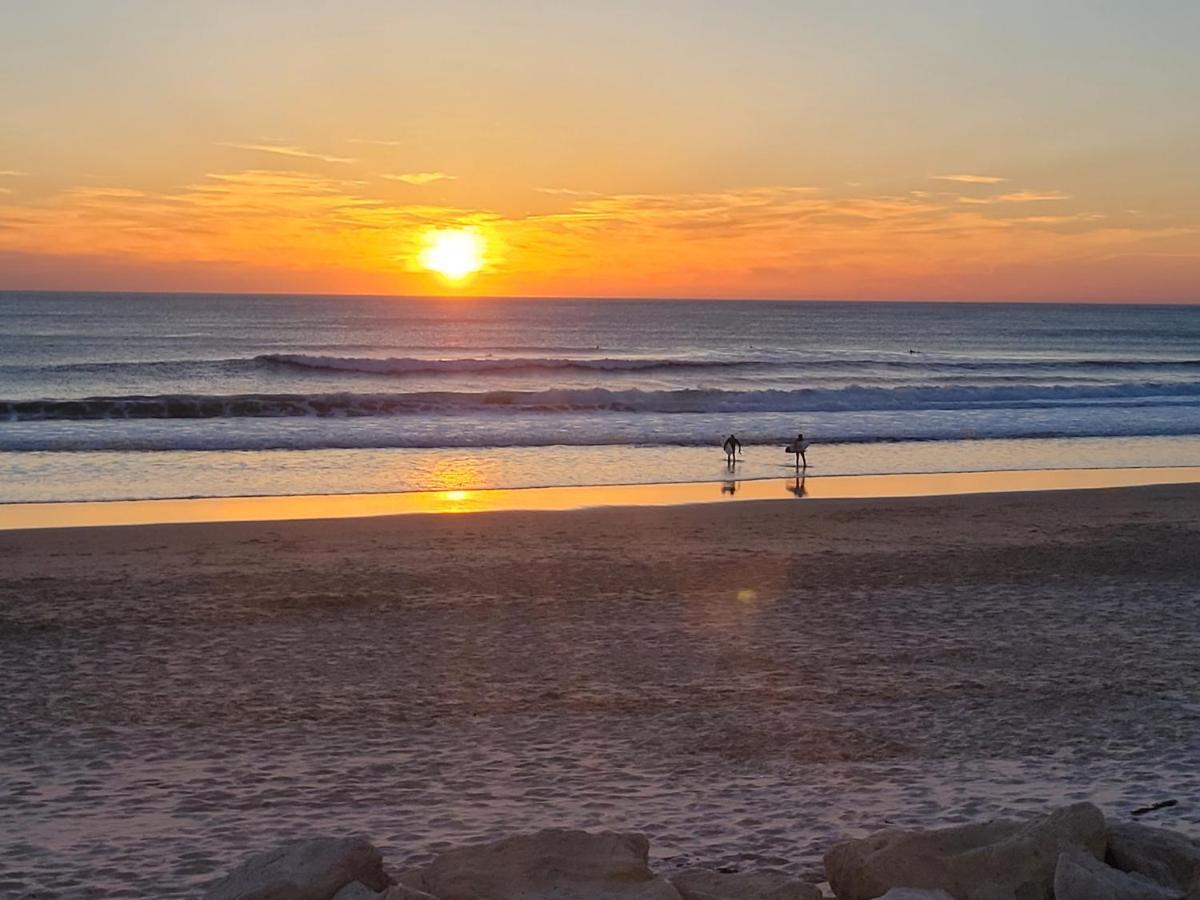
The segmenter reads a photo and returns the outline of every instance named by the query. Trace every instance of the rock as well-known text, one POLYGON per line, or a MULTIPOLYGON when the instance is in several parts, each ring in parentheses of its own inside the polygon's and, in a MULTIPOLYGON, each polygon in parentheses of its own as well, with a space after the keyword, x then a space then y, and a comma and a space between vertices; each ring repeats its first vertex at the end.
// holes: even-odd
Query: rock
POLYGON ((381 893, 373 891, 359 882, 352 882, 336 894, 333 900, 438 900, 431 895, 404 884, 393 884, 381 893))
POLYGON ((902 887, 891 889, 878 900, 955 900, 943 890, 927 890, 902 887))
POLYGON ((395 886, 405 886, 419 893, 425 890, 424 886, 423 869, 412 869, 403 871, 394 875, 393 880, 395 886))
POLYGON ((783 873, 768 871, 754 871, 742 873, 724 873, 701 869, 688 869, 671 876, 669 880, 684 900, 821 900, 822 894, 818 888, 783 873))
POLYGON ((1112 826, 1109 832, 1108 861, 1123 872, 1138 873, 1162 885, 1182 891, 1195 887, 1200 890, 1200 844, 1178 832, 1131 823, 1119 823, 1112 826))
POLYGON ((1096 857, 1102 856, 1106 842, 1105 821, 1100 810, 1088 802, 1058 809, 1049 815, 1025 821, 1004 820, 926 831, 889 829, 862 839, 836 845, 825 856, 826 874, 838 900, 874 900, 894 887, 944 890, 958 900, 1051 900, 1058 855, 1068 849, 1082 849, 1096 857))
POLYGON ((647 866, 649 843, 643 835, 607 832, 597 833, 563 829, 548 829, 531 834, 519 835, 483 845, 460 848, 443 853, 421 872, 420 885, 406 879, 411 885, 445 900, 546 900, 681 900, 679 893, 664 879, 655 876, 647 866))
POLYGON ((438 900, 432 895, 412 887, 405 884, 394 884, 381 894, 375 895, 378 900, 438 900))
POLYGON ((377 892, 372 890, 360 882, 355 881, 343 887, 334 897, 333 900, 377 900, 380 896, 377 892))
POLYGON ((357 882, 374 891, 384 890, 390 884, 384 873, 379 851, 362 837, 350 838, 320 838, 291 842, 273 850, 258 854, 248 859, 222 879, 210 885, 204 896, 207 900, 330 900, 347 885, 357 882))
POLYGON ((1087 853, 1079 850, 1072 850, 1060 854, 1054 878, 1054 900, 1183 900, 1182 892, 1162 886, 1141 875, 1127 873, 1111 867, 1087 853))

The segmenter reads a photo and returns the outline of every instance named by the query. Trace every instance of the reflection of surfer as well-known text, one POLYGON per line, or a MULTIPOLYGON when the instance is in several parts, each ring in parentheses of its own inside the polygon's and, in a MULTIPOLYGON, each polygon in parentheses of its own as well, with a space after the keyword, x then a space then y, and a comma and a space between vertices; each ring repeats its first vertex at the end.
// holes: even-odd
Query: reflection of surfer
POLYGON ((723 449, 727 458, 727 463, 733 464, 735 455, 740 454, 742 449, 740 442, 733 433, 724 440, 723 449))
POLYGON ((788 485, 788 490, 798 498, 803 498, 806 494, 805 484, 806 476, 797 474, 794 483, 788 485))
POLYGON ((796 467, 800 469, 801 465, 807 468, 806 450, 809 444, 805 441, 802 433, 798 433, 794 443, 785 447, 785 452, 791 453, 796 455, 796 467))

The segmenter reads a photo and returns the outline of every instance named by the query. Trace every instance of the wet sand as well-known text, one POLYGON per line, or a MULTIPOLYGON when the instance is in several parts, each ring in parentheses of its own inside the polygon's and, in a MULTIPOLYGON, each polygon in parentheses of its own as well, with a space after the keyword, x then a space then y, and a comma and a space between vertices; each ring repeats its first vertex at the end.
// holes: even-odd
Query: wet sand
POLYGON ((1186 485, 1027 494, 726 505, 2 532, 0 540, 0 896, 187 896, 248 853, 296 835, 365 832, 393 863, 418 862, 444 846, 550 825, 646 831, 662 865, 776 866, 819 880, 821 852, 834 840, 893 824, 936 826, 1090 798, 1117 818, 1155 800, 1180 800, 1142 821, 1200 833, 1200 487, 1186 485))
POLYGON ((0 504, 0 530, 38 528, 213 522, 279 521, 441 513, 574 510, 600 507, 667 506, 771 500, 867 499, 1084 489, 1200 483, 1200 466, 1118 468, 1052 469, 835 476, 811 475, 783 465, 788 477, 745 480, 728 471, 723 481, 716 481, 505 489, 465 489, 354 494, 280 495, 0 504))

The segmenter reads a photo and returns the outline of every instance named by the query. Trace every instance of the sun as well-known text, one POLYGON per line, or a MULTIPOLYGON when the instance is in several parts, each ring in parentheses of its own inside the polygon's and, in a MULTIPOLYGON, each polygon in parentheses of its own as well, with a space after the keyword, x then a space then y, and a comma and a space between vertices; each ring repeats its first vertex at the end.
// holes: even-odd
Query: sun
POLYGON ((472 229, 460 228, 456 229, 437 229, 427 232, 424 237, 424 246, 418 258, 419 264, 427 270, 435 272, 452 281, 460 281, 483 267, 486 243, 479 233, 472 229))

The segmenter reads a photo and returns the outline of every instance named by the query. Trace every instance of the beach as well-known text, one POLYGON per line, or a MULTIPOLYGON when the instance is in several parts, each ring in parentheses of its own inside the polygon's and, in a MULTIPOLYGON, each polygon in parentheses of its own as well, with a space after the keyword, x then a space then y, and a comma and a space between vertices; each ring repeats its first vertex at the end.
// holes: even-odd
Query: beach
POLYGON ((776 867, 820 882, 822 853, 835 841, 890 825, 935 826, 1045 810, 1054 804, 1092 799, 1113 819, 1163 799, 1180 801, 1140 821, 1200 834, 1200 758, 1196 615, 1200 594, 1200 486, 1166 485, 1106 490, 443 515, 9 531, 0 534, 0 896, 188 896, 248 854, 295 836, 366 833, 394 866, 419 864, 446 847, 549 826, 642 831, 650 837, 657 866, 776 867))

